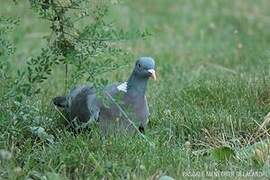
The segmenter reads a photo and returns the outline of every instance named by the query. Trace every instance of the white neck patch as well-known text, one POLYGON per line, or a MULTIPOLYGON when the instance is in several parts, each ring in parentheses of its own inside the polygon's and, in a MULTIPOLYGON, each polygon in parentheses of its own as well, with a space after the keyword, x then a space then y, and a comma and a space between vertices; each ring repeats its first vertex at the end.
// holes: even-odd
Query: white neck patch
POLYGON ((117 87, 118 90, 121 91, 125 92, 126 94, 127 90, 127 82, 123 82, 125 83, 122 83, 118 86, 117 87))

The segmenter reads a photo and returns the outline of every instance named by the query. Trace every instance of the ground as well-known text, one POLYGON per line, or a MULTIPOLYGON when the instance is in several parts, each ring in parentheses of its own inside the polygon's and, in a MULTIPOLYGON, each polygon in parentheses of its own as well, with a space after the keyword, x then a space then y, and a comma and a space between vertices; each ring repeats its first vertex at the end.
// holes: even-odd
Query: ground
MULTIPOLYGON (((173 0, 137 1, 127 0, 111 7, 109 18, 113 19, 118 26, 128 29, 147 29, 153 34, 145 39, 134 40, 123 42, 123 47, 131 53, 133 57, 125 68, 107 74, 108 82, 125 81, 137 57, 142 56, 152 56, 156 61, 158 81, 150 81, 147 94, 151 116, 149 125, 146 131, 147 140, 138 135, 131 137, 118 137, 102 138, 97 127, 92 131, 74 135, 59 123, 60 118, 51 103, 51 98, 64 92, 63 73, 57 76, 51 77, 49 81, 43 84, 44 93, 28 99, 22 108, 1 111, 0 118, 1 133, 0 138, 0 149, 7 150, 11 157, 1 161, 0 168, 0 177, 12 179, 30 176, 59 176, 63 178, 100 179, 104 177, 110 179, 150 179, 165 175, 179 179, 190 172, 217 172, 221 171, 240 172, 257 171, 264 175, 268 172, 269 164, 255 165, 253 161, 233 159, 221 162, 212 156, 211 150, 217 147, 226 146, 238 151, 260 139, 254 139, 255 133, 269 111, 270 96, 270 75, 269 71, 270 51, 270 13, 269 8, 270 4, 269 0, 237 0, 216 1, 210 0, 173 0), (45 143, 32 137, 29 128, 35 125, 43 126, 47 132, 55 136, 54 143, 45 143)), ((29 4, 21 2, 17 5, 1 0, 0 15, 20 17, 21 21, 11 37, 17 49, 11 60, 14 73, 18 69, 23 68, 28 57, 39 53, 41 48, 46 45, 46 41, 41 39, 44 35, 48 35, 49 25, 37 17, 29 8, 29 4)))

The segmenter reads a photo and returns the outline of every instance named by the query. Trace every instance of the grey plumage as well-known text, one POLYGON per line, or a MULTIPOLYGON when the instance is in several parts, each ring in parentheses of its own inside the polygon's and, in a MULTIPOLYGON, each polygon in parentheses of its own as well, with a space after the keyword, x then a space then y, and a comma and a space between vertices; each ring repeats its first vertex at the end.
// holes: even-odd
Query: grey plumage
POLYGON ((120 107, 140 130, 143 131, 147 124, 149 113, 147 101, 145 94, 147 89, 147 82, 150 76, 155 77, 155 63, 153 59, 149 57, 141 57, 136 63, 133 71, 127 82, 127 88, 125 85, 113 84, 106 87, 100 97, 98 96, 94 87, 89 85, 85 85, 78 87, 72 89, 68 95, 54 98, 53 103, 57 106, 63 108, 67 118, 74 129, 83 128, 89 126, 93 122, 97 120, 104 134, 108 134, 118 132, 133 132, 135 127, 128 121, 119 108, 120 107), (116 100, 117 104, 113 101, 107 95, 116 100))

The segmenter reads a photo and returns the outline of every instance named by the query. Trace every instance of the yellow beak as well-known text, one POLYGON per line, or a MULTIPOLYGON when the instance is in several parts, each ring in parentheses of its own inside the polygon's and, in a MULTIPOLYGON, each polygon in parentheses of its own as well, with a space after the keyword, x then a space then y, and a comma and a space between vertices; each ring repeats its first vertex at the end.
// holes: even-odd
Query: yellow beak
POLYGON ((151 73, 151 79, 152 77, 155 81, 156 80, 156 76, 155 71, 154 69, 150 69, 147 71, 151 73))

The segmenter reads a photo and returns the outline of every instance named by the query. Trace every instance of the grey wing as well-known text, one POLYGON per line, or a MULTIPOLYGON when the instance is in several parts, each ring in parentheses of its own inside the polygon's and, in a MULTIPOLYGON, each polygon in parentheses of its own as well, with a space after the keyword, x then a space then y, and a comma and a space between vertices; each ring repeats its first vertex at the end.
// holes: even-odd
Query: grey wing
POLYGON ((94 88, 91 86, 83 86, 72 89, 71 91, 67 98, 68 100, 70 119, 70 120, 75 122, 75 126, 81 126, 81 125, 85 126, 89 124, 94 121, 98 120, 100 109, 99 103, 96 97, 96 93, 94 88))
POLYGON ((90 115, 91 117, 90 118, 94 120, 98 120, 99 116, 100 108, 100 104, 96 97, 96 94, 89 94, 87 98, 87 106, 89 111, 91 115, 90 115))
POLYGON ((112 96, 116 95, 119 91, 118 87, 117 89, 118 85, 119 84, 113 84, 106 86, 105 91, 106 92, 110 94, 112 96))

